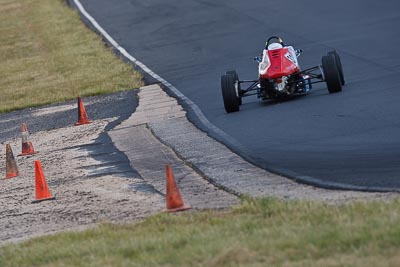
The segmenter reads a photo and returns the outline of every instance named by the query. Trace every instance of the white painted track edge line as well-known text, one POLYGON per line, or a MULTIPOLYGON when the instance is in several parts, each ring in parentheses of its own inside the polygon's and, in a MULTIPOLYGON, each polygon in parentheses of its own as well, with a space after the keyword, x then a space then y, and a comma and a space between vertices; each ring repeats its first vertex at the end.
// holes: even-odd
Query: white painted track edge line
POLYGON ((85 9, 79 0, 73 0, 75 4, 81 13, 96 29, 112 46, 120 52, 123 56, 136 65, 149 75, 167 87, 178 97, 188 105, 190 106, 197 117, 203 124, 205 126, 219 135, 228 141, 234 146, 244 148, 239 142, 228 135, 223 131, 209 121, 205 116, 197 105, 192 101, 188 98, 175 87, 167 81, 147 67, 146 65, 139 61, 129 53, 112 38, 100 25, 85 9))

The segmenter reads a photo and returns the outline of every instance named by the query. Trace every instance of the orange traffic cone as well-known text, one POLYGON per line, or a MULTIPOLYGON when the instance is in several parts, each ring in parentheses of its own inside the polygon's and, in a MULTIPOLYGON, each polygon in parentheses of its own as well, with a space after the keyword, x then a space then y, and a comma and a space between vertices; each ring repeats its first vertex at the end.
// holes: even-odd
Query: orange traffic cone
POLYGON ((81 97, 78 97, 78 120, 75 124, 75 126, 80 126, 78 125, 86 124, 90 123, 90 122, 87 115, 84 105, 81 99, 81 97))
POLYGON ((31 155, 35 153, 34 150, 32 143, 28 141, 28 138, 29 134, 27 128, 26 123, 22 123, 22 152, 21 154, 22 156, 31 155))
POLYGON ((19 176, 19 173, 15 158, 14 157, 10 144, 6 144, 6 175, 5 179, 13 178, 14 177, 19 176))
POLYGON ((52 196, 48 188, 47 183, 44 176, 41 164, 39 160, 35 160, 35 186, 36 200, 32 201, 32 203, 36 203, 47 200, 52 200, 56 198, 52 196))
POLYGON ((184 204, 175 181, 173 173, 171 168, 168 164, 166 167, 167 184, 166 187, 166 202, 167 212, 174 212, 186 210, 191 209, 191 206, 185 205, 184 204))

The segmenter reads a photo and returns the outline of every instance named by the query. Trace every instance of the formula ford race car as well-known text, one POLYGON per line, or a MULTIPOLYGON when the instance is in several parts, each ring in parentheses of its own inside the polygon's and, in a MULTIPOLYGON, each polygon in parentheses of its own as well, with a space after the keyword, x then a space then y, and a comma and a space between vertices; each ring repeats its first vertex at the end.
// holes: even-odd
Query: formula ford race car
POLYGON ((296 95, 301 95, 309 93, 312 88, 312 84, 326 82, 329 93, 333 93, 340 92, 345 83, 341 61, 337 51, 328 52, 326 56, 322 56, 321 65, 301 70, 298 63, 298 58, 303 51, 299 49, 295 50, 292 46, 286 46, 280 37, 272 36, 267 41, 262 56, 253 58, 258 62, 259 76, 257 80, 240 80, 236 71, 229 71, 224 75, 221 76, 221 85, 222 93, 225 109, 227 113, 239 111, 239 107, 242 103, 242 97, 246 97, 251 95, 255 95, 263 100, 285 98, 296 95), (246 89, 242 89, 242 84, 251 84, 246 89))

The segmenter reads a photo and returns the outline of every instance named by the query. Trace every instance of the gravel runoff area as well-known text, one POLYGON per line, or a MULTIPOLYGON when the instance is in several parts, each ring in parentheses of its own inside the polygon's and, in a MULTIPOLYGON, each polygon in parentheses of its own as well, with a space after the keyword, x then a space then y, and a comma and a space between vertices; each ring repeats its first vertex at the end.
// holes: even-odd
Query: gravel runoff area
MULTIPOLYGON (((134 91, 84 99, 92 123, 78 127, 72 126, 76 118, 76 104, 72 102, 0 115, 1 150, 5 151, 5 144, 10 143, 19 167, 20 177, 0 181, 0 199, 2 206, 0 213, 0 244, 66 230, 79 230, 103 221, 119 223, 135 221, 164 210, 165 206, 165 164, 171 164, 184 201, 195 209, 214 208, 224 208, 240 203, 236 195, 244 194, 259 197, 268 196, 289 199, 321 200, 336 204, 352 200, 389 199, 399 195, 392 193, 370 193, 347 191, 326 190, 299 184, 289 179, 272 174, 248 163, 224 146, 193 126, 187 119, 185 113, 174 98, 169 97, 157 84, 141 88, 139 92, 139 105, 134 113, 137 100, 134 91), (34 204, 34 162, 37 158, 41 161, 50 190, 57 199, 34 204), (27 157, 16 156, 21 152, 20 122, 27 120, 28 130, 35 129, 29 138, 38 153, 27 157)), ((0 164, 0 176, 5 176, 4 164, 0 164)), ((5 153, 0 153, 0 162, 5 162, 5 153)))
MULTIPOLYGON (((165 164, 171 164, 185 203, 192 206, 193 210, 208 208, 226 208, 240 202, 237 197, 217 188, 204 179, 178 158, 172 150, 158 141, 147 128, 145 124, 140 123, 136 128, 131 128, 124 119, 132 114, 137 101, 135 93, 125 92, 111 95, 84 99, 85 106, 93 123, 76 127, 72 125, 77 119, 76 103, 71 102, 40 108, 19 111, 0 115, 1 135, 0 151, 5 151, 6 144, 11 144, 21 176, 10 179, 0 180, 0 199, 2 206, 0 213, 0 245, 25 239, 66 230, 81 230, 100 222, 122 223, 135 221, 165 210, 165 164), (33 204, 34 196, 34 160, 40 160, 51 192, 57 199, 33 204), (17 156, 21 151, 20 127, 21 117, 28 122, 28 130, 35 129, 29 136, 37 154, 28 157, 17 156), (108 132, 112 135, 118 147, 126 148, 124 152, 135 159, 130 162, 127 157, 116 148, 109 137, 108 132)), ((5 178, 5 153, 0 153, 0 175, 5 178)), ((185 116, 185 112, 179 110, 180 116, 185 116)))
MULTIPOLYGON (((101 221, 124 222, 142 218, 161 210, 163 206, 163 197, 154 190, 142 190, 137 186, 142 184, 143 180, 135 171, 117 172, 106 171, 112 168, 116 168, 113 162, 105 162, 92 157, 90 153, 97 153, 91 149, 97 145, 93 142, 111 120, 97 120, 90 124, 77 127, 72 126, 48 131, 38 132, 30 136, 33 144, 38 153, 32 156, 16 158, 21 176, 10 179, 2 180, 0 188, 0 199, 2 207, 0 214, 0 226, 2 230, 0 234, 0 243, 33 237, 66 229, 82 228, 87 225, 101 221), (34 204, 30 203, 34 198, 34 162, 37 158, 41 162, 50 191, 57 199, 34 204)), ((21 141, 17 139, 9 140, 13 149, 15 157, 21 150, 21 141)), ((5 162, 5 156, 2 152, 0 156, 0 162, 5 162)), ((3 167, 0 174, 5 177, 5 171, 3 167)))

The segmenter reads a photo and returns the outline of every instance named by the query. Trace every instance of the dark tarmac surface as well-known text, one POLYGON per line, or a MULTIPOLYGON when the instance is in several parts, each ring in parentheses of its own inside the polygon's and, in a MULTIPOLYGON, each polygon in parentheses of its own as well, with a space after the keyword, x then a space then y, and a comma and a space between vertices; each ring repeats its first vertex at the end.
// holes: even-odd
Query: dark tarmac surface
POLYGON ((116 1, 100 0, 82 0, 84 7, 117 42, 138 59, 176 87, 198 105, 211 122, 241 143, 260 166, 293 174, 299 177, 310 177, 324 181, 362 187, 390 189, 400 187, 400 90, 400 56, 397 48, 400 41, 398 26, 400 22, 400 2, 394 0, 377 2, 369 0, 321 2, 308 0, 302 1, 199 1, 123 0, 116 1), (241 78, 257 78, 257 66, 251 59, 260 52, 268 35, 280 35, 285 42, 303 50, 300 63, 303 68, 319 64, 321 56, 334 48, 341 54, 347 84, 341 94, 329 95, 325 86, 319 86, 308 96, 280 103, 263 103, 254 97, 245 99, 240 112, 232 114, 225 114, 220 89, 220 77, 226 70, 237 69, 241 78))

